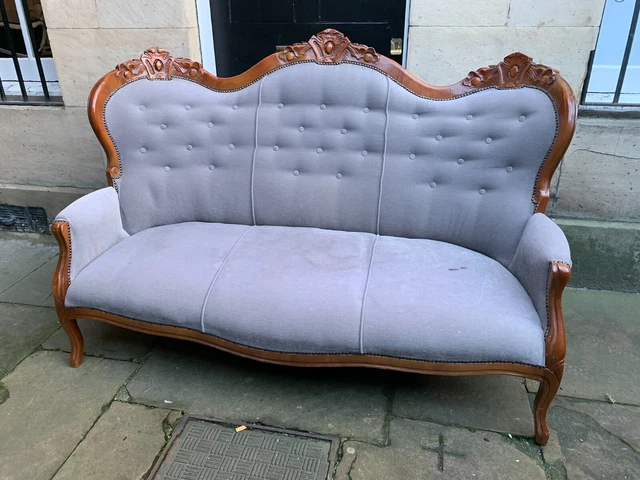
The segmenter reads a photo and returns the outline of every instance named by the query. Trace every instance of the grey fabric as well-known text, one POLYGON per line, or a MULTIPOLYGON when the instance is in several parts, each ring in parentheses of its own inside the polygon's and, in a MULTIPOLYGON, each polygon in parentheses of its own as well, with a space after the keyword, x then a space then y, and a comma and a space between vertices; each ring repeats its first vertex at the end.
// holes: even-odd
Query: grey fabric
POLYGON ((96 259, 82 271, 70 285, 65 301, 66 307, 88 307, 145 321, 185 327, 200 331, 203 301, 211 281, 228 253, 242 235, 251 227, 240 225, 230 225, 194 222, 152 228, 136 234, 122 241, 96 259))
POLYGON ((204 310, 205 332, 254 347, 279 351, 313 353, 358 353, 361 306, 374 236, 369 234, 333 231, 308 228, 274 227, 257 227, 244 237, 223 268, 212 289, 204 310))
POLYGON ((118 197, 116 192, 112 187, 107 187, 88 194, 75 201, 59 213, 54 221, 67 221, 70 227, 71 249, 70 280, 73 281, 78 274, 91 262, 101 254, 128 236, 122 225, 118 197))
POLYGON ((131 234, 153 226, 190 221, 201 221, 246 224, 253 224, 251 208, 250 191, 252 159, 255 145, 255 118, 258 99, 258 85, 254 84, 240 91, 223 93, 215 92, 188 80, 175 78, 170 81, 141 80, 128 84, 112 95, 105 108, 106 125, 117 146, 122 165, 122 177, 116 181, 121 203, 124 228, 131 234))
POLYGON ((527 291, 534 303, 542 323, 542 327, 547 333, 548 325, 547 297, 550 266, 550 262, 560 262, 571 265, 570 248, 564 233, 553 221, 543 214, 537 213, 530 217, 520 240, 514 257, 509 269, 518 279, 527 291))
POLYGON ((362 344, 364 353, 398 356, 424 360, 455 362, 516 362, 544 366, 544 336, 538 315, 527 293, 514 276, 496 261, 476 252, 443 242, 381 236, 377 242, 370 275, 364 312, 362 344))
POLYGON ((507 266, 513 257, 519 239, 527 220, 535 210, 531 200, 538 171, 554 140, 557 122, 553 105, 545 93, 533 88, 499 90, 488 89, 450 101, 436 101, 423 99, 408 92, 398 84, 392 83, 389 104, 389 123, 380 215, 380 234, 404 237, 428 238, 457 244, 477 251, 496 259, 507 266))

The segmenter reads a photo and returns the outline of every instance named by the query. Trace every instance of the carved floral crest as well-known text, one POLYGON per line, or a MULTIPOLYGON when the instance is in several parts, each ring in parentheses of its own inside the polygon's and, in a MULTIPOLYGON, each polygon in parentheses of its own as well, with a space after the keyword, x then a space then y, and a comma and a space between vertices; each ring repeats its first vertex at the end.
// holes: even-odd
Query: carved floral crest
POLYGON ((311 37, 309 41, 294 44, 286 47, 283 51, 278 54, 278 58, 283 62, 288 62, 304 60, 314 60, 321 63, 338 63, 341 61, 359 61, 367 63, 375 63, 379 60, 379 56, 374 48, 368 46, 355 43, 351 43, 349 39, 340 32, 333 29, 325 29, 325 30, 311 37))
POLYGON ((195 78, 200 76, 204 72, 200 63, 183 58, 178 58, 174 57, 167 51, 158 47, 151 47, 142 54, 139 60, 130 60, 122 63, 116 66, 116 76, 125 80, 130 80, 141 76, 145 76, 151 79, 167 80, 176 75, 178 76, 195 78))
POLYGON ((476 87, 493 85, 497 85, 503 88, 517 88, 523 83, 536 83, 546 87, 550 85, 555 81, 556 71, 549 67, 533 63, 531 58, 521 53, 517 52, 508 56, 501 62, 497 65, 493 65, 470 72, 462 82, 463 85, 470 87, 476 87))

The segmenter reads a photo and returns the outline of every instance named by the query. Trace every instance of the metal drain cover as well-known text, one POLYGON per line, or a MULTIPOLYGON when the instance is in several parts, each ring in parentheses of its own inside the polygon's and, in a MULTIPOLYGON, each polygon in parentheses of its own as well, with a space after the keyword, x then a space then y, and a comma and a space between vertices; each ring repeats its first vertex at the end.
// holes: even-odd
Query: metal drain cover
POLYGON ((4 204, 0 204, 0 231, 8 231, 26 233, 30 232, 32 233, 49 234, 49 225, 45 209, 41 207, 28 207, 4 204))
POLYGON ((232 426, 220 421, 185 415, 174 431, 173 436, 153 468, 148 480, 327 480, 334 464, 338 443, 336 439, 254 425, 246 425, 247 429, 239 432, 232 426))

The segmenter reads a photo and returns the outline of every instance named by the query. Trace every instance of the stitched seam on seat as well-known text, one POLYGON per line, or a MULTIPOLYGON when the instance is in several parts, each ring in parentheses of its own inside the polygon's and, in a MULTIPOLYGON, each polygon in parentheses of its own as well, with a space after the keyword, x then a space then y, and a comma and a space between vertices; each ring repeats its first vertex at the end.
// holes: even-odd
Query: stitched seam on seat
POLYGON ((263 78, 260 81, 258 96, 258 104, 256 109, 255 122, 255 138, 254 149, 252 159, 251 178, 250 183, 250 187, 251 205, 253 225, 256 225, 254 191, 255 165, 258 146, 258 122, 259 110, 261 106, 262 94, 263 78))
POLYGON ((216 272, 211 282, 206 295, 204 299, 202 308, 201 313, 201 329, 202 333, 206 333, 204 330, 204 316, 206 305, 213 287, 216 281, 231 255, 235 250, 241 241, 248 233, 254 229, 255 225, 254 225, 241 235, 227 254, 223 260, 220 266, 216 272))
POLYGON ((364 354, 363 336, 364 330, 364 315, 369 284, 370 277, 372 269, 375 251, 379 237, 377 234, 373 243, 371 255, 363 295, 360 317, 359 342, 360 353, 364 354))
POLYGON ((390 88, 390 81, 387 76, 387 96, 385 108, 385 125, 383 141, 383 149, 382 158, 381 173, 379 185, 379 194, 377 210, 376 233, 378 236, 380 233, 380 217, 382 194, 384 174, 385 170, 386 156, 388 134, 389 116, 390 88))

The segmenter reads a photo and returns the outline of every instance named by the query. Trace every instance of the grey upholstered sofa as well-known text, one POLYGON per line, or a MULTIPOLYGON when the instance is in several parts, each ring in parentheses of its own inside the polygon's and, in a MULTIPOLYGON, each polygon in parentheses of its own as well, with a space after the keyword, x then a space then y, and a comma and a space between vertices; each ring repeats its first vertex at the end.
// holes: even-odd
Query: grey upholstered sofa
POLYGON ((62 249, 53 289, 60 318, 73 343, 72 366, 81 364, 82 341, 75 319, 92 318, 147 332, 189 339, 270 362, 312 366, 355 365, 444 374, 508 373, 538 379, 542 384, 535 408, 537 441, 545 443, 548 436, 544 415, 561 379, 565 345, 559 297, 570 273, 570 251, 562 231, 542 213, 547 202, 550 178, 570 140, 576 119, 573 95, 558 73, 516 53, 496 66, 472 72, 460 83, 446 88, 427 85, 369 47, 351 43, 336 31, 329 30, 266 59, 240 77, 220 79, 202 70, 199 64, 151 48, 139 60, 122 63, 96 85, 90 99, 90 121, 107 153, 109 186, 77 200, 57 216, 53 229, 62 249))

